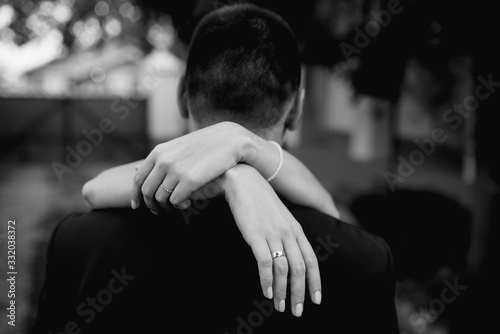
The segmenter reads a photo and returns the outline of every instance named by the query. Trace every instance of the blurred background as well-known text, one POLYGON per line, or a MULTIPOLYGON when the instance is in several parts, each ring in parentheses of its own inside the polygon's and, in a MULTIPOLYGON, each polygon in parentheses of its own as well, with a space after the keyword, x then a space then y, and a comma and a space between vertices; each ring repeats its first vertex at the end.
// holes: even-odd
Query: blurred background
MULTIPOLYGON (((301 128, 288 137, 287 148, 308 165, 334 196, 344 221, 385 237, 394 254, 397 285, 396 298, 400 333, 480 333, 496 326, 495 307, 485 306, 488 300, 496 301, 493 277, 499 223, 498 109, 500 80, 496 12, 488 1, 371 0, 246 1, 277 11, 292 25, 302 53, 306 104, 301 128)), ((50 232, 67 213, 88 210, 80 193, 83 183, 107 167, 144 158, 154 145, 186 133, 186 125, 179 115, 175 99, 177 78, 183 71, 188 44, 194 28, 204 14, 221 5, 243 1, 177 0, 0 0, 0 176, 1 250, 0 310, 7 308, 7 220, 16 219, 17 245, 16 327, 9 326, 2 315, 0 333, 27 333, 35 315, 36 300, 43 280, 45 251, 50 232)))

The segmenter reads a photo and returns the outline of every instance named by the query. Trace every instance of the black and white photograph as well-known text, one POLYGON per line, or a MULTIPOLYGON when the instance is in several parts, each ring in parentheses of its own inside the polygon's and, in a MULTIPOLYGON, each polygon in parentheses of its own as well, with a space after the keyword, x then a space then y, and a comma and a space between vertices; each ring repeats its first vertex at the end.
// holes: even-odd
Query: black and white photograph
POLYGON ((0 334, 144 334, 148 333, 293 334, 463 334, 496 332, 499 300, 494 262, 498 265, 500 210, 500 22, 495 1, 357 0, 0 0, 0 334))

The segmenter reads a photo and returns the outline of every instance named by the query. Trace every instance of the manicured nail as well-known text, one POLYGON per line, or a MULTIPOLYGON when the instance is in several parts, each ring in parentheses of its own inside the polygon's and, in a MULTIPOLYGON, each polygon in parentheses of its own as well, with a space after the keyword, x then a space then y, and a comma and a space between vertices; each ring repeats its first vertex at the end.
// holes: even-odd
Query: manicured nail
POLYGON ((131 208, 133 209, 137 209, 138 207, 137 203, 133 200, 131 200, 131 208))
POLYGON ((315 292, 314 297, 314 302, 319 305, 321 303, 322 297, 321 293, 319 290, 315 292))
POLYGON ((302 315, 303 309, 303 305, 302 303, 298 303, 295 308, 295 315, 296 317, 300 317, 302 315))
POLYGON ((280 301, 278 307, 278 311, 280 312, 284 312, 285 310, 285 301, 284 299, 280 301))
POLYGON ((267 290, 267 298, 272 299, 273 297, 273 292, 272 287, 269 287, 267 290))

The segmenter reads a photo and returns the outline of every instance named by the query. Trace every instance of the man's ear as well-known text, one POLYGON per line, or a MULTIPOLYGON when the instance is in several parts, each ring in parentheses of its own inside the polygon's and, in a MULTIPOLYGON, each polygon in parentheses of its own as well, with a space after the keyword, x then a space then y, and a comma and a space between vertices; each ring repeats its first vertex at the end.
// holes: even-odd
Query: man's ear
POLYGON ((185 77, 184 75, 180 75, 177 80, 177 103, 180 114, 183 119, 188 119, 189 115, 187 104, 187 94, 185 84, 185 77))
POLYGON ((303 110, 303 106, 305 94, 305 88, 300 88, 297 92, 291 109, 287 116, 287 118, 285 122, 285 126, 286 130, 292 131, 297 129, 300 123, 302 116, 303 110))

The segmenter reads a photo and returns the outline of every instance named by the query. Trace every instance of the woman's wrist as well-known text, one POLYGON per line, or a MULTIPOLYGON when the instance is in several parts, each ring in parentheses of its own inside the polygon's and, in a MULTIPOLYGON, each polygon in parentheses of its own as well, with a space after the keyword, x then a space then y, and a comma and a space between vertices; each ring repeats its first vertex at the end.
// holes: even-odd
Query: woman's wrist
POLYGON ((255 168, 265 180, 274 174, 282 161, 283 158, 280 152, 272 142, 264 139, 257 135, 250 132, 247 153, 243 157, 242 162, 243 162, 255 168))
POLYGON ((230 204, 237 200, 242 192, 248 192, 250 187, 259 181, 264 182, 261 175, 256 169, 249 165, 245 164, 238 164, 227 171, 226 171, 221 180, 220 186, 224 193, 227 202, 230 204))
POLYGON ((228 141, 231 146, 232 144, 233 155, 235 159, 236 163, 244 162, 250 164, 249 161, 253 161, 258 153, 259 147, 258 141, 260 137, 259 137, 250 131, 246 128, 237 123, 227 121, 219 123, 220 130, 227 134, 230 134, 228 141))

